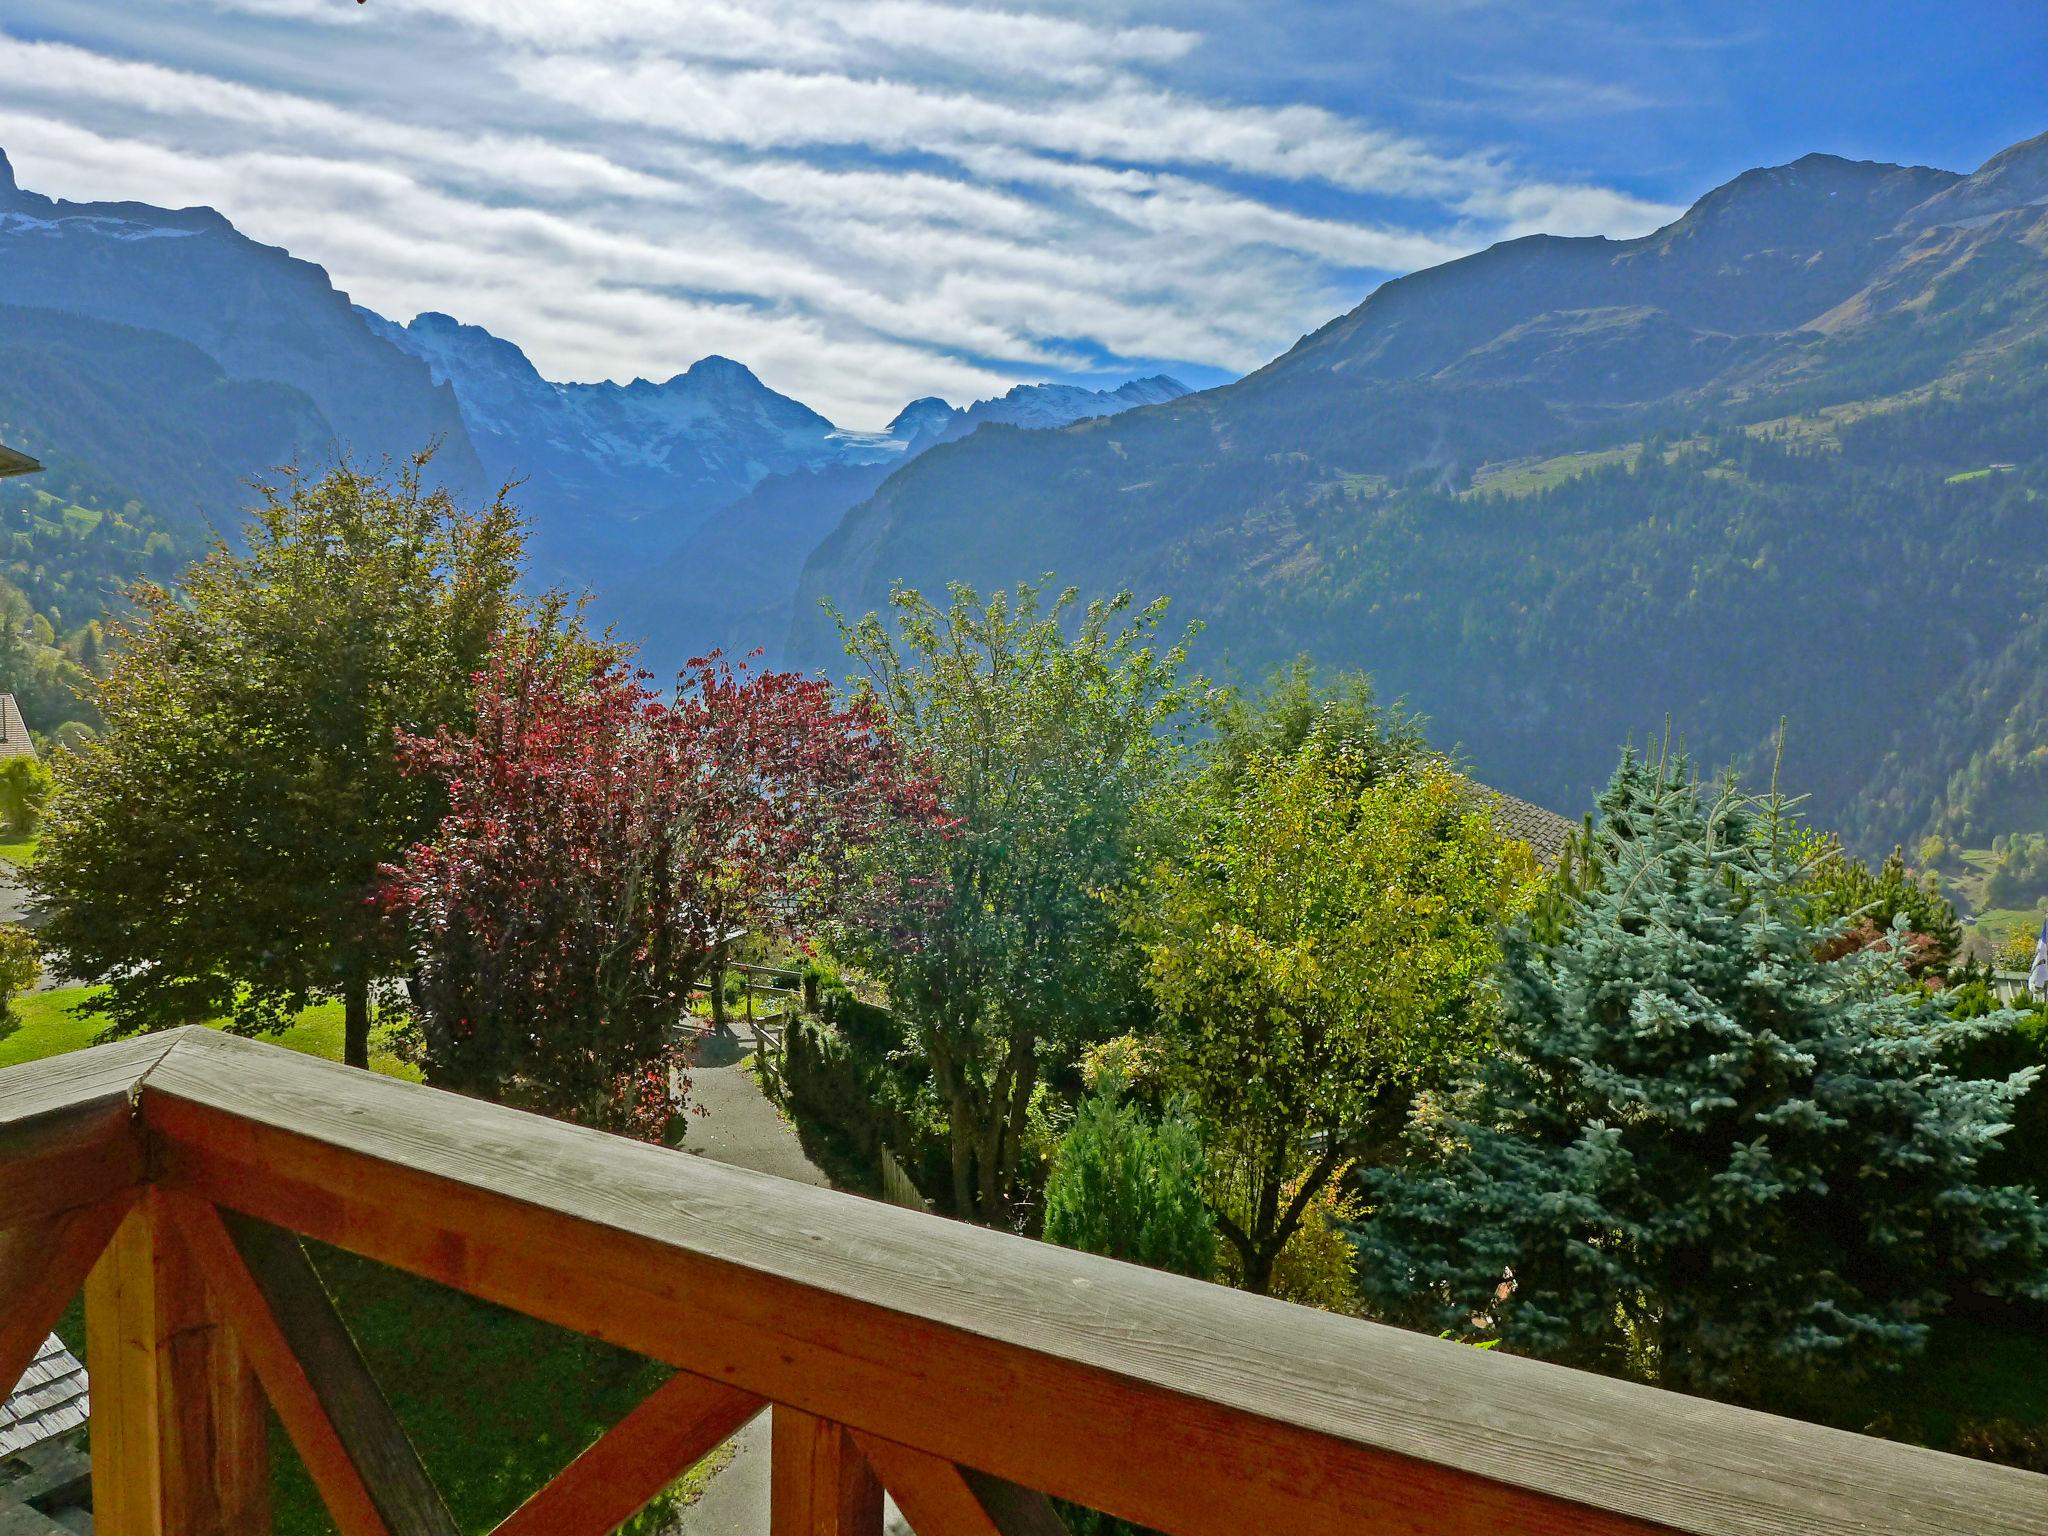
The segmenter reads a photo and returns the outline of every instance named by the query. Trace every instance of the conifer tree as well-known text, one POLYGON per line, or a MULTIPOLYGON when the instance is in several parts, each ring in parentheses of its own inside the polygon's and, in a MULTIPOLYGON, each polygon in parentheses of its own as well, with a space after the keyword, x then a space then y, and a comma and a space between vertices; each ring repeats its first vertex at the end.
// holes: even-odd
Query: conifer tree
POLYGON ((2032 1072, 1999 1081, 1957 1075, 1944 1065, 1988 1025, 1950 1017, 1940 996, 1907 983, 1897 954, 1877 948, 1822 958, 1841 925, 1809 915, 1788 803, 1701 790, 1681 757, 1628 758, 1605 791, 1570 921, 1546 941, 1524 926, 1505 947, 1498 1049, 1427 1133, 1434 1158, 1377 1182, 1381 1209, 1366 1242, 1369 1292, 1380 1305, 1406 1306, 1436 1325, 1491 1334, 1513 1349, 1745 1402, 1796 1405, 1816 1383, 1916 1353, 1950 1294, 1967 1283, 2001 1282, 2048 1297, 2048 1215, 2030 1190, 1991 1185, 1980 1174, 2032 1072))

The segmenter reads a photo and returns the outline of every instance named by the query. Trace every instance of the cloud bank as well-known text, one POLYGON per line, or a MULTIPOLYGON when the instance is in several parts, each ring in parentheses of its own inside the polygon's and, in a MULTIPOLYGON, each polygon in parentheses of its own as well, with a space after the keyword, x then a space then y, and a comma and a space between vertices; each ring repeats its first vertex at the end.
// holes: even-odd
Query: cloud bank
POLYGON ((1499 153, 1455 152, 1319 106, 1237 99, 1202 86, 1204 35, 1181 26, 919 0, 370 0, 140 1, 117 36, 47 18, 0 23, 0 136, 25 184, 60 196, 212 204, 252 235, 322 264, 358 301, 400 318, 440 308, 518 342, 550 378, 665 377, 710 352, 742 358, 766 381, 851 426, 876 426, 916 394, 968 399, 1040 377, 1103 383, 1162 366, 1206 380, 1255 367, 1389 276, 1525 232, 1640 234, 1677 211, 1602 185, 1543 178, 1499 153))

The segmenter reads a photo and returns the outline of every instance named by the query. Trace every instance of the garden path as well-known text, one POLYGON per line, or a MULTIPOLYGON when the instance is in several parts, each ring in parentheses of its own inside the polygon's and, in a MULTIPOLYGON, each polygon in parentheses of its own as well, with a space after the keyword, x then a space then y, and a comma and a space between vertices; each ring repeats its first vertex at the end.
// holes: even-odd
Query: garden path
MULTIPOLYGON (((717 1161, 829 1188, 827 1177, 804 1153, 795 1131, 762 1092, 751 1073, 732 1059, 741 1048, 711 1041, 691 1071, 690 1102, 706 1109, 704 1116, 692 1115, 683 1149, 717 1161), (709 1065, 724 1056, 727 1065, 709 1065)), ((713 1476, 696 1502, 686 1508, 669 1536, 766 1536, 770 1528, 770 1415, 764 1412, 734 1438, 734 1458, 713 1476)), ((912 1536, 892 1502, 885 1507, 885 1536, 912 1536)))

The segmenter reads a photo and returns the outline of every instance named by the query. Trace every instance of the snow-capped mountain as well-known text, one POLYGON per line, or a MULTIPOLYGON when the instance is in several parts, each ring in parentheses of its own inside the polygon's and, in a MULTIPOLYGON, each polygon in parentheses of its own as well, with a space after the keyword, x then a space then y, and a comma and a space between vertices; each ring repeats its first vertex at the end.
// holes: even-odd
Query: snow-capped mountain
MULTIPOLYGON (((1162 375, 1099 391, 1058 384, 1019 385, 1000 397, 959 408, 933 396, 911 402, 882 433, 844 430, 803 404, 766 387, 744 364, 710 356, 663 382, 563 383, 545 379, 517 345, 443 313, 427 312, 402 325, 358 306, 356 313, 373 333, 427 364, 434 383, 453 389, 468 435, 491 476, 521 482, 517 497, 531 520, 531 550, 541 578, 621 595, 643 584, 617 573, 696 560, 691 549, 725 540, 750 518, 746 497, 787 517, 795 501, 805 510, 788 533, 815 542, 839 515, 901 465, 934 446, 966 436, 986 422, 1045 429, 1183 396, 1186 387, 1162 375)), ((667 591, 627 605, 650 622, 673 606, 667 591)), ((791 580, 809 543, 786 554, 791 580)))

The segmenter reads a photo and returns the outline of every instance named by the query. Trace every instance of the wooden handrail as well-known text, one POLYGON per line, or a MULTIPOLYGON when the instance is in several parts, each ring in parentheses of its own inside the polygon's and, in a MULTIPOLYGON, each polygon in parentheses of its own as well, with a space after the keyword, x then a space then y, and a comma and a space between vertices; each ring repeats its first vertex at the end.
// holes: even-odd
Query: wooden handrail
MULTIPOLYGON (((1252 1532, 1695 1532, 1707 1536, 1898 1532, 2048 1536, 2048 1478, 1757 1413, 1313 1311, 690 1157, 203 1030, 186 1030, 0 1073, 0 1207, 8 1221, 54 1221, 152 1187, 307 1235, 625 1347, 789 1411, 789 1439, 844 1485, 863 1455, 887 1484, 891 1466, 934 1511, 965 1510, 960 1527, 1010 1532, 1040 1528, 1045 1491, 1181 1536, 1252 1532)), ((812 1515, 851 1532, 864 1500, 813 1489, 812 1515)))

